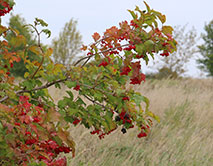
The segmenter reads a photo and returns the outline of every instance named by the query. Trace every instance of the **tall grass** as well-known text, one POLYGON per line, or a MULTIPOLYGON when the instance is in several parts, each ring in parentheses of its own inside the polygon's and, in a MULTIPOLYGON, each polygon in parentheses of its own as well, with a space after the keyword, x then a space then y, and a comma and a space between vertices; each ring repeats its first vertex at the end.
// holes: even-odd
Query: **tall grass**
MULTIPOLYGON (((204 80, 187 79, 183 80, 149 80, 141 86, 136 87, 136 90, 139 91, 150 99, 151 104, 150 109, 161 118, 161 123, 155 123, 149 136, 142 139, 137 138, 138 129, 131 129, 126 134, 122 134, 119 130, 106 137, 102 140, 99 140, 96 136, 90 135, 89 131, 80 126, 71 128, 71 133, 76 143, 76 157, 74 158, 68 157, 70 166, 152 166, 213 166, 213 80, 204 80)), ((62 91, 51 91, 59 95, 54 95, 56 100, 60 98, 62 91)))

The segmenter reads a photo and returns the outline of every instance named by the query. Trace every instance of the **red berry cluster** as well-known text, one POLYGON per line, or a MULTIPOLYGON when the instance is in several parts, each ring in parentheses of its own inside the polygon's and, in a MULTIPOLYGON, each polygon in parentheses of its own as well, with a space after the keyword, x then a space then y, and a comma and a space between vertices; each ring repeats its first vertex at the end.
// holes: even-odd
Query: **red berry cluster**
POLYGON ((169 52, 167 50, 163 50, 165 51, 159 55, 163 56, 167 56, 165 57, 169 56, 169 52))
POLYGON ((128 75, 128 73, 132 70, 128 67, 130 66, 126 66, 122 68, 122 73, 121 71, 120 75, 128 75))
POLYGON ((59 147, 54 150, 56 154, 58 154, 62 152, 67 153, 71 152, 71 149, 69 147, 61 146, 59 147))
POLYGON ((75 119, 73 122, 74 125, 76 125, 81 121, 79 119, 75 119))
POLYGON ((135 21, 131 20, 130 25, 136 28, 140 27, 138 25, 138 24, 135 23, 135 21))
POLYGON ((123 97, 122 99, 123 101, 128 100, 129 102, 129 97, 123 97))
POLYGON ((143 81, 145 81, 145 75, 143 73, 139 73, 141 74, 136 77, 131 78, 130 80, 131 80, 130 84, 139 84, 143 81))
POLYGON ((80 85, 76 85, 73 89, 77 91, 81 90, 80 89, 80 85))
POLYGON ((11 11, 13 7, 12 7, 6 2, 1 0, 0 3, 0 16, 3 16, 11 11))
POLYGON ((10 68, 13 68, 13 63, 10 63, 10 67, 9 69, 8 65, 4 65, 4 67, 6 70, 6 75, 10 75, 10 68))
POLYGON ((137 59, 144 58, 144 55, 138 55, 137 53, 136 57, 137 59))
POLYGON ((98 129, 94 129, 96 130, 90 132, 92 135, 97 134, 99 138, 99 139, 103 139, 105 135, 108 135, 116 129, 116 128, 113 129, 109 131, 110 132, 105 133, 102 131, 98 129))
POLYGON ((108 59, 102 61, 98 66, 98 67, 103 66, 104 67, 108 65, 111 61, 111 59, 108 55, 106 58, 108 59))
POLYGON ((130 45, 127 47, 123 49, 129 51, 130 51, 136 48, 136 46, 134 45, 130 45))
POLYGON ((146 127, 144 126, 141 127, 141 131, 138 135, 137 134, 138 138, 145 137, 148 135, 146 134, 150 132, 150 128, 147 124, 146 127))
MULTIPOLYGON (((118 117, 117 115, 115 119, 117 121, 121 121, 121 119, 123 124, 127 123, 131 124, 132 122, 131 118, 130 120, 130 115, 127 113, 123 111, 123 112, 120 113, 118 117)), ((132 126, 129 128, 132 128, 133 124, 132 126)))

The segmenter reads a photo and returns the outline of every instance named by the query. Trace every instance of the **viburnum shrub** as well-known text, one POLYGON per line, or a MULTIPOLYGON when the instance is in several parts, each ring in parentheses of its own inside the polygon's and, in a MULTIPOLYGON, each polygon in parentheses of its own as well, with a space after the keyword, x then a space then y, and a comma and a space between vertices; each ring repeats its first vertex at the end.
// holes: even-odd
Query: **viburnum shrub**
MULTIPOLYGON (((97 32, 92 35, 94 43, 88 46, 82 46, 82 51, 86 52, 85 56, 77 61, 74 65, 68 68, 60 64, 54 64, 51 59, 52 49, 42 47, 40 41, 40 37, 42 33, 51 35, 50 31, 45 27, 49 26, 43 20, 36 18, 33 24, 26 25, 31 27, 37 35, 37 45, 28 45, 25 38, 16 30, 11 28, 0 25, 0 33, 1 37, 0 46, 0 154, 0 165, 38 165, 61 166, 66 165, 66 159, 61 153, 72 153, 74 158, 75 152, 75 144, 68 131, 73 126, 80 124, 91 130, 91 134, 97 135, 101 139, 121 126, 121 132, 126 133, 128 129, 137 127, 140 131, 136 134, 138 138, 145 137, 149 134, 152 124, 152 119, 159 121, 159 118, 149 110, 149 102, 148 98, 133 90, 134 85, 138 85, 145 81, 145 76, 141 71, 141 59, 148 63, 150 55, 153 59, 155 55, 167 56, 176 50, 176 42, 172 37, 172 27, 163 25, 166 20, 166 16, 152 9, 145 2, 146 10, 141 11, 138 6, 134 11, 130 10, 129 11, 133 18, 131 21, 124 21, 119 24, 119 27, 114 26, 108 29, 101 35, 97 32), (28 71, 24 74, 24 79, 18 82, 10 73, 14 62, 18 63, 22 59, 28 71), (68 89, 62 99, 56 103, 48 92, 48 88, 52 86, 61 89, 61 85, 65 85, 68 89), (40 60, 31 62, 27 54, 30 51, 36 54, 40 60), (5 37, 10 33, 14 33, 14 37, 9 44, 5 37), (73 94, 73 91, 79 92, 75 98, 73 94)), ((1 9, 5 14, 10 10, 11 6, 1 9)), ((1 5, 9 4, 10 1, 0 1, 1 5)))

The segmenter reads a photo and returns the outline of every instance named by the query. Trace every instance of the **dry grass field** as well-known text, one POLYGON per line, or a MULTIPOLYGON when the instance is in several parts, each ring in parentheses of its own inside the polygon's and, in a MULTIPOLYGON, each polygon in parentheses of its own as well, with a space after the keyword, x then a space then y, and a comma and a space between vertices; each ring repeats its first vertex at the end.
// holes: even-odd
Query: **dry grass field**
MULTIPOLYGON (((140 86, 136 87, 136 90, 149 98, 151 103, 150 109, 162 119, 160 123, 155 123, 149 136, 141 139, 137 138, 138 129, 131 129, 125 134, 123 134, 118 130, 101 140, 99 139, 81 126, 71 128, 71 133, 76 143, 76 157, 73 159, 68 156, 70 166, 212 166, 213 164, 213 80, 211 79, 202 80, 194 79, 186 79, 182 80, 148 80, 140 86)), ((64 92, 62 91, 51 89, 51 92, 54 96, 57 101, 64 92)))

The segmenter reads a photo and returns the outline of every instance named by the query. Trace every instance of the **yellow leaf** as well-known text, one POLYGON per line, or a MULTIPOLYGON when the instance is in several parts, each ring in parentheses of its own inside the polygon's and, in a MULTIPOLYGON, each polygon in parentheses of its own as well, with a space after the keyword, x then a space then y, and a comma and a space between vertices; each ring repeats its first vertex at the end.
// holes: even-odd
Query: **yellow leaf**
POLYGON ((58 122, 60 119, 60 115, 61 117, 60 113, 55 110, 56 109, 50 108, 48 111, 48 113, 47 118, 49 122, 58 122))
POLYGON ((45 152, 40 151, 39 154, 43 156, 49 160, 50 160, 49 154, 48 156, 45 152))
POLYGON ((39 47, 37 46, 32 46, 28 48, 30 49, 29 50, 37 55, 40 55, 41 53, 41 51, 39 47))
POLYGON ((29 76, 29 72, 25 72, 24 77, 25 78, 27 78, 29 76))
POLYGON ((81 49, 82 51, 86 51, 87 50, 87 46, 83 45, 82 45, 81 49))
POLYGON ((11 42, 12 46, 17 47, 21 46, 22 45, 26 45, 26 39, 23 35, 19 35, 15 37, 13 37, 11 38, 11 42))
POLYGON ((173 30, 174 29, 170 26, 164 26, 162 27, 162 31, 165 35, 169 34, 172 34, 173 30))
POLYGON ((57 134, 58 134, 59 138, 63 141, 72 149, 72 154, 74 158, 75 155, 75 142, 70 138, 69 133, 68 131, 65 131, 61 128, 59 128, 59 130, 57 134))
POLYGON ((52 55, 53 51, 53 49, 52 48, 48 48, 45 54, 46 56, 50 57, 52 55))
POLYGON ((1 25, 0 26, 0 34, 4 33, 7 29, 7 28, 1 25))

